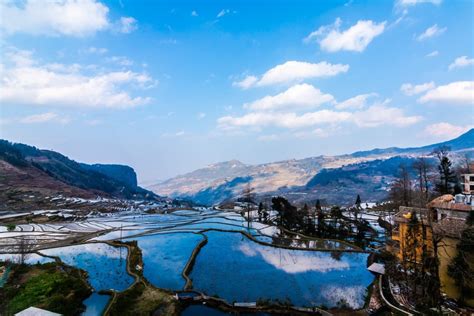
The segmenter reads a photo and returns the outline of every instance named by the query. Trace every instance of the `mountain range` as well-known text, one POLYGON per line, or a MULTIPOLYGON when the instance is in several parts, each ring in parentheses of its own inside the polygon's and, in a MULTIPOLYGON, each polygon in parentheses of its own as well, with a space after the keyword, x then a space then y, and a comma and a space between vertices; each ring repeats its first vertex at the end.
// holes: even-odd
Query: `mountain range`
POLYGON ((473 156, 474 150, 474 128, 452 140, 420 147, 404 148, 393 147, 389 148, 355 152, 351 154, 335 156, 320 156, 302 159, 296 159, 256 165, 249 165, 236 160, 218 163, 167 180, 147 187, 150 190, 160 195, 191 200, 197 203, 208 205, 213 205, 237 198, 248 184, 254 189, 254 193, 261 199, 275 195, 283 195, 295 203, 312 202, 318 199, 324 200, 328 203, 349 203, 354 200, 357 194, 361 195, 366 202, 374 202, 381 201, 387 197, 389 186, 396 176, 401 164, 411 164, 418 156, 430 156, 434 149, 444 146, 449 147, 454 161, 465 155, 473 156))
POLYGON ((140 199, 150 199, 157 198, 157 195, 138 186, 136 173, 131 167, 122 165, 90 164, 79 163, 55 151, 43 150, 23 144, 13 143, 0 139, 0 210, 9 210, 18 205, 22 207, 28 207, 22 202, 30 201, 33 208, 40 201, 44 201, 46 197, 52 197, 57 195, 84 198, 96 198, 97 196, 111 198, 140 199))

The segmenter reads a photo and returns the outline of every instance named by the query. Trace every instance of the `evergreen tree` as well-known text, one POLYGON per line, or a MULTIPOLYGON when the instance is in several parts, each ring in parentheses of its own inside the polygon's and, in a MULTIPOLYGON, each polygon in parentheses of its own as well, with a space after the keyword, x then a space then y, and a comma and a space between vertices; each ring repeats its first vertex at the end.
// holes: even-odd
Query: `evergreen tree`
POLYGON ((474 261, 474 229, 473 225, 474 219, 474 211, 470 211, 465 223, 469 226, 462 232, 460 240, 456 247, 457 253, 448 267, 448 274, 455 280, 456 284, 460 290, 461 297, 460 295, 459 301, 463 303, 467 297, 472 297, 474 290, 471 285, 474 283, 474 269, 471 262, 474 261))
POLYGON ((457 182, 456 176, 452 169, 452 163, 449 158, 448 153, 449 155, 449 147, 441 147, 434 151, 434 153, 438 159, 439 163, 438 167, 439 175, 439 181, 436 185, 436 190, 441 194, 449 194, 453 193, 453 189, 457 182))

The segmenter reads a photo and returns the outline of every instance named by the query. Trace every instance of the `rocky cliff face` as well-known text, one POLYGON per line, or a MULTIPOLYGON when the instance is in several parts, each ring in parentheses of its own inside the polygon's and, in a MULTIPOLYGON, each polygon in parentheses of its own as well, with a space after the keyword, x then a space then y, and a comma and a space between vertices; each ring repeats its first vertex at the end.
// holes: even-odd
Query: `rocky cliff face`
POLYGON ((60 194, 67 196, 84 197, 94 197, 98 195, 107 197, 128 198, 156 198, 156 194, 137 186, 137 180, 135 172, 131 167, 118 165, 89 165, 79 163, 57 152, 39 149, 28 145, 11 143, 5 140, 0 140, 0 165, 1 169, 0 180, 0 201, 8 201, 14 199, 23 199, 29 194, 36 197, 60 194))

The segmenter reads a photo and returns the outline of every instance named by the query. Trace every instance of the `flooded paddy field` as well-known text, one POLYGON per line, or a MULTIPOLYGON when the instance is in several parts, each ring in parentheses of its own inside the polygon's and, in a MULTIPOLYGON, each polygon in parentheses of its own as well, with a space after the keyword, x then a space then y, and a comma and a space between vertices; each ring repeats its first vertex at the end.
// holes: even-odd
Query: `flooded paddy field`
MULTIPOLYGON (((127 242, 136 241, 143 260, 143 266, 135 267, 143 272, 143 278, 154 287, 171 291, 192 290, 206 297, 214 297, 231 305, 235 303, 283 303, 301 307, 310 307, 324 306, 330 308, 344 304, 354 309, 363 308, 369 286, 375 277, 366 270, 368 253, 355 246, 343 241, 313 238, 295 234, 289 234, 278 227, 258 222, 248 223, 239 213, 210 209, 206 210, 181 210, 166 214, 148 214, 144 212, 93 215, 79 218, 72 217, 56 222, 23 224, 9 230, 0 225, 0 260, 18 261, 14 253, 20 239, 27 240, 34 254, 29 255, 27 263, 59 261, 86 271, 89 282, 95 292, 83 302, 87 309, 85 315, 101 314, 110 300, 110 295, 99 295, 99 291, 126 291, 136 280, 127 270, 128 247, 109 244, 115 241, 127 242)), ((191 312, 221 315, 219 310, 208 311, 205 306, 194 305, 184 309, 183 316, 191 312)))

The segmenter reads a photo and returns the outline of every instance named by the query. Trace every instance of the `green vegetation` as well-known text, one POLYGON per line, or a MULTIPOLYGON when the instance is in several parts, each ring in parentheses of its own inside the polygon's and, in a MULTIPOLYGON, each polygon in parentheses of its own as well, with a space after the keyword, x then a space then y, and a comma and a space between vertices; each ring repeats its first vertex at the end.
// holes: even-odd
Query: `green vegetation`
POLYGON ((139 282, 127 290, 123 292, 116 294, 116 297, 109 309, 107 315, 151 315, 153 314, 167 316, 179 315, 179 309, 178 302, 169 294, 163 291, 147 285, 143 282, 139 282))
POLYGON ((16 226, 15 224, 10 224, 12 223, 6 225, 7 228, 7 231, 11 232, 15 230, 16 226))
POLYGON ((59 265, 56 263, 48 263, 41 265, 16 265, 12 266, 12 272, 9 279, 0 293, 0 310, 3 310, 8 315, 16 313, 31 306, 45 309, 54 312, 66 315, 79 314, 84 308, 82 301, 90 295, 91 291, 85 280, 85 272, 71 267, 59 265))
POLYGON ((471 211, 466 221, 467 227, 462 233, 461 238, 457 246, 457 253, 448 268, 448 273, 455 281, 460 290, 459 302, 464 303, 468 297, 472 297, 474 293, 474 267, 472 263, 473 261, 472 255, 474 251, 474 229, 473 225, 474 219, 474 211, 471 211))

